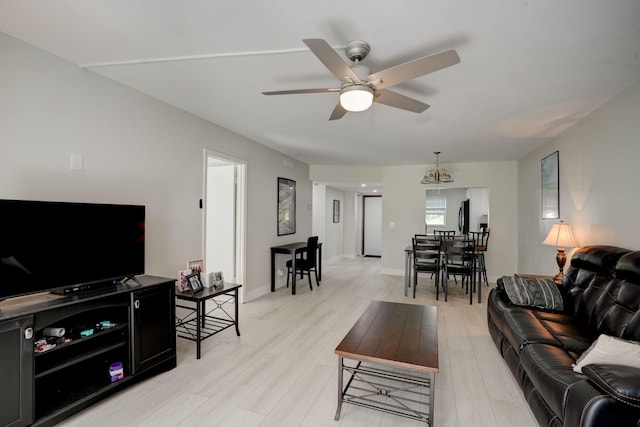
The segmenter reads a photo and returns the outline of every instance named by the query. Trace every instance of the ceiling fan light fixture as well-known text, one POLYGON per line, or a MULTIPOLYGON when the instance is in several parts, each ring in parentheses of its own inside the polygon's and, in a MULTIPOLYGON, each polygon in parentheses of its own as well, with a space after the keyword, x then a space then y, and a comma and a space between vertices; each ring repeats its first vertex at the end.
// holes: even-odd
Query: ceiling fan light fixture
POLYGON ((340 100, 340 104, 345 110, 353 112, 358 112, 367 110, 372 104, 374 95, 373 91, 369 86, 362 84, 351 84, 345 86, 341 89, 340 100))

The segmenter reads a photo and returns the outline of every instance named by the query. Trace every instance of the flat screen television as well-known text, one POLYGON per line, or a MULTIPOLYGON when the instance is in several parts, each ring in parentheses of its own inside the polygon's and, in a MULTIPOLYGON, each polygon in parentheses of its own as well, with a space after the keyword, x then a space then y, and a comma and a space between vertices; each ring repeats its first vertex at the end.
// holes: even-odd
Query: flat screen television
POLYGON ((16 296, 47 291, 54 291, 65 294, 75 290, 85 290, 102 286, 113 286, 123 279, 144 273, 145 263, 145 206, 127 205, 16 200, 0 200, 0 300, 16 296))

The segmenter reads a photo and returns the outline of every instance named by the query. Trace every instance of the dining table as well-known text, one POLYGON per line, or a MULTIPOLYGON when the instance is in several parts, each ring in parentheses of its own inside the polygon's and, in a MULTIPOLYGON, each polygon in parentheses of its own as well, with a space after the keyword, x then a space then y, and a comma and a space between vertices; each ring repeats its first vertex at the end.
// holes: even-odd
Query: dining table
MULTIPOLYGON (((408 296, 408 292, 411 285, 413 274, 413 244, 405 247, 404 251, 405 257, 405 266, 404 289, 404 297, 408 296)), ((476 283, 476 287, 478 294, 478 303, 481 303, 482 298, 481 287, 482 282, 481 277, 482 271, 477 267, 478 258, 475 254, 473 263, 474 277, 478 273, 478 279, 476 283)), ((457 235, 451 238, 454 239, 462 239, 467 237, 463 235, 457 235)), ((470 297, 470 302, 472 302, 471 295, 470 297)), ((443 281, 447 279, 443 277, 443 281)), ((473 294, 473 287, 471 292, 473 294)))
MULTIPOLYGON (((291 284, 292 295, 296 295, 296 261, 298 257, 298 254, 301 254, 307 250, 307 241, 303 242, 299 242, 275 246, 271 247, 271 292, 275 292, 276 279, 276 254, 283 254, 291 256, 292 266, 292 286, 291 284)), ((319 241, 317 253, 315 254, 317 262, 318 281, 322 279, 322 243, 319 241)))

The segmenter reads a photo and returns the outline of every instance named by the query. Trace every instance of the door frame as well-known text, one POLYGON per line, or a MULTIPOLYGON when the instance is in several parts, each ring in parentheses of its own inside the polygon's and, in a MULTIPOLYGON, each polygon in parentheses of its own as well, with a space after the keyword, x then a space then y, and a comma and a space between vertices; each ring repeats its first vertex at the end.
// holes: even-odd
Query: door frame
POLYGON ((207 221, 208 169, 209 167, 208 162, 209 158, 215 158, 227 162, 236 166, 235 198, 236 202, 235 211, 236 240, 235 241, 235 265, 237 281, 243 285, 240 289, 239 295, 241 304, 245 300, 246 286, 244 286, 246 279, 246 240, 247 218, 247 175, 248 161, 217 151, 206 148, 204 150, 203 196, 202 211, 202 249, 203 259, 206 259, 207 251, 207 221))

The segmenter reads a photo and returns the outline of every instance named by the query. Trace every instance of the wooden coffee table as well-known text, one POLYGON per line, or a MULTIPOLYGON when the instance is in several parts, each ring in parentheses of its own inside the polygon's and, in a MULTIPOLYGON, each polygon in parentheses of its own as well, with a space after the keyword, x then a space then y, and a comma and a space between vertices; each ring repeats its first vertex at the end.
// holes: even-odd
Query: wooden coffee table
POLYGON ((372 301, 360 318, 336 348, 335 353, 339 356, 338 391, 338 403, 335 420, 339 420, 342 404, 347 403, 378 410, 426 422, 429 426, 433 425, 435 373, 439 373, 438 364, 437 307, 378 301, 372 301), (356 361, 355 365, 345 365, 345 359, 356 361), (345 372, 348 380, 344 386, 345 372))

